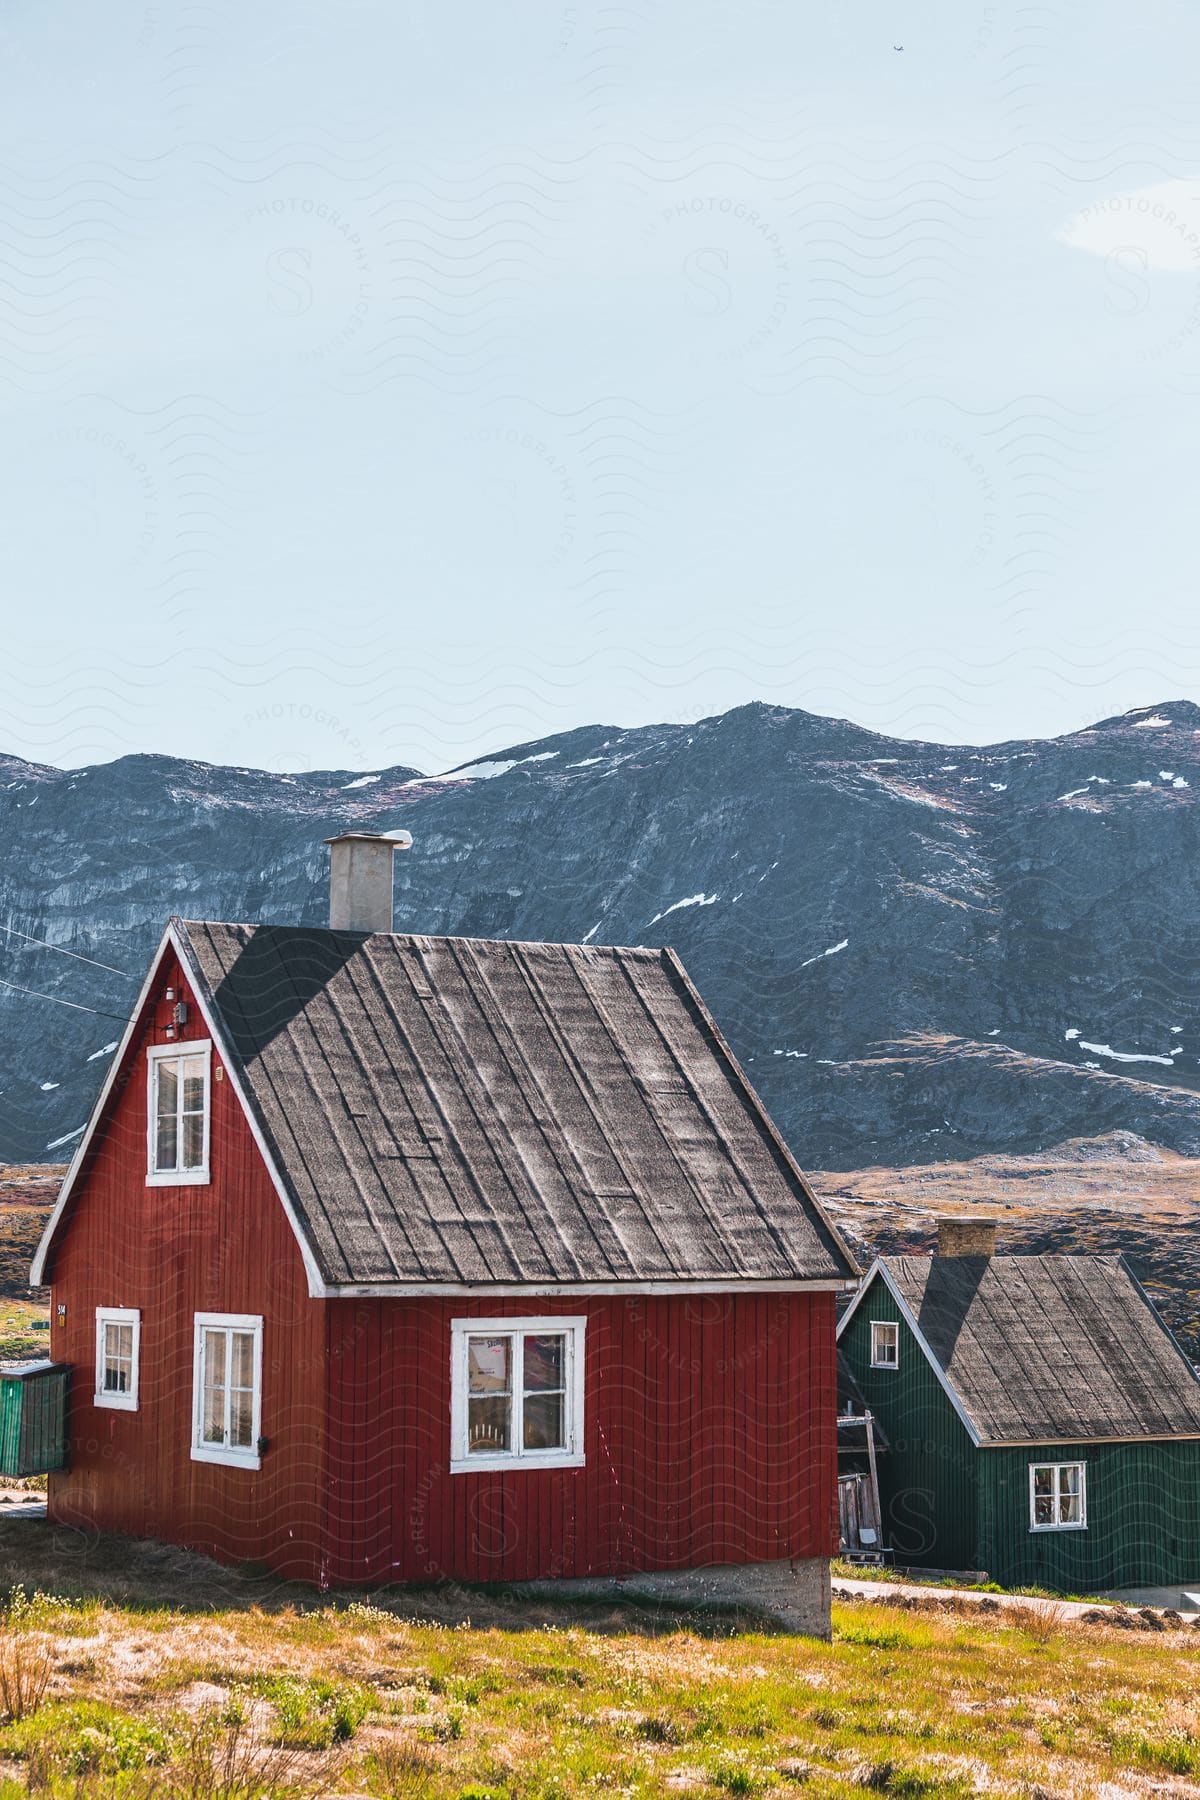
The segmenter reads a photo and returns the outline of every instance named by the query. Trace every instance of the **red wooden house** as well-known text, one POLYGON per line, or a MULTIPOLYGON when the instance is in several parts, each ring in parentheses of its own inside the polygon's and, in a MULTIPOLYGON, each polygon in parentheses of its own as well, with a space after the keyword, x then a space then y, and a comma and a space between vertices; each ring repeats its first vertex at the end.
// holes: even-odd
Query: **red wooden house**
POLYGON ((331 929, 170 921, 37 1253, 31 1279, 52 1284, 52 1357, 71 1367, 69 1468, 50 1477, 50 1517, 69 1524, 153 1536, 327 1584, 604 1576, 763 1565, 795 1587, 799 1612, 819 1630, 827 1617, 828 1561, 837 1544, 835 1293, 853 1284, 856 1269, 672 951, 419 937, 391 933, 391 841, 354 836, 334 841, 331 929))

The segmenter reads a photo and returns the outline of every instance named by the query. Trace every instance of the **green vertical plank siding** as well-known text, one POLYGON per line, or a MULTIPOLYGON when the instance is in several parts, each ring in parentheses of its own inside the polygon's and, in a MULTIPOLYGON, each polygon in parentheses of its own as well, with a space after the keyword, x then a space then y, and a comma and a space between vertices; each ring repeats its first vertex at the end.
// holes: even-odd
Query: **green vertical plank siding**
POLYGON ((886 1539, 898 1564, 960 1570, 981 1568, 977 1538, 977 1451, 884 1283, 877 1277, 861 1302, 840 1343, 872 1413, 879 1419, 891 1447, 878 1459, 886 1539), (895 1370, 873 1369, 870 1358, 870 1321, 887 1319, 899 1323, 899 1367, 895 1370))
POLYGON ((1091 1592, 1120 1587, 1200 1583, 1200 1442, 1176 1440, 1163 1442, 980 1449, 979 1462, 981 1564, 1003 1585, 1040 1585, 1062 1592, 1091 1592), (1029 1531, 1028 1471, 1031 1463, 1084 1461, 1086 1468, 1086 1528, 1037 1533, 1029 1531))
POLYGON ((0 1379, 0 1475, 13 1476, 20 1474, 20 1446, 22 1415, 22 1385, 21 1381, 0 1379))
POLYGON ((12 1478, 60 1470, 66 1466, 65 1406, 69 1369, 54 1366, 25 1376, 0 1375, 0 1475, 12 1478))

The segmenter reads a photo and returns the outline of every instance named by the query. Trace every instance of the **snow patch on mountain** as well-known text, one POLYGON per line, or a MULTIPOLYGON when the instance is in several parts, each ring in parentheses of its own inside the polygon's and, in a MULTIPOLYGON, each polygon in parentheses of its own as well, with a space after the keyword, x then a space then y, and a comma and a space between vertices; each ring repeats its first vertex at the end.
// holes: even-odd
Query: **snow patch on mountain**
POLYGON ((801 962, 800 968, 809 966, 818 961, 838 954, 848 948, 849 942, 848 938, 819 953, 801 962))
POLYGON ((44 1147, 47 1152, 56 1150, 66 1145, 81 1136, 86 1127, 81 1126, 47 1143, 44 1147))
POLYGON ((1079 1047, 1095 1056, 1101 1056, 1123 1063, 1147 1063, 1156 1064, 1170 1068, 1174 1068, 1173 1057, 1181 1053, 1181 1049, 1177 1048, 1167 1055, 1148 1053, 1130 1053, 1120 1052, 1105 1044, 1098 1044, 1080 1038, 1079 1047))
POLYGON ((706 907, 715 903, 720 898, 716 894, 708 896, 701 892, 694 895, 678 900, 657 914, 648 922, 653 925, 676 911, 697 906, 706 907))

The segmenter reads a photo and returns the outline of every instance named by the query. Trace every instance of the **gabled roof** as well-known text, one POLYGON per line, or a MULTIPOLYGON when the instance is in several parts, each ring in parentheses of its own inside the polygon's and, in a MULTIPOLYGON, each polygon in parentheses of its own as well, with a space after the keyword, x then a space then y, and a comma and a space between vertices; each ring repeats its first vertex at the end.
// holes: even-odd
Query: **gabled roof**
POLYGON ((1044 1444, 1200 1436, 1200 1383, 1190 1363, 1120 1255, 1016 1255, 987 1257, 934 1257, 910 1255, 878 1259, 839 1326, 839 1339, 876 1278, 886 1283, 976 1444, 1044 1444))
MULTIPOLYGON (((170 932, 302 1245, 313 1293, 665 1287, 812 1284, 843 1287, 858 1273, 672 951, 336 932, 320 928, 173 922, 170 932)), ((43 1268, 53 1225, 38 1256, 43 1268)))

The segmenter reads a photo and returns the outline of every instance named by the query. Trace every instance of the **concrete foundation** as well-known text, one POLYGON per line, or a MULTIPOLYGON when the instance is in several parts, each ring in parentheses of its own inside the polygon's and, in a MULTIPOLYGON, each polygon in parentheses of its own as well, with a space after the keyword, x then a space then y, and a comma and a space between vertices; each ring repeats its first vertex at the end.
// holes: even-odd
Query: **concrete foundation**
POLYGON ((519 1584, 518 1592, 548 1599, 573 1595, 581 1598, 659 1600, 679 1608, 747 1608, 768 1617, 789 1631, 828 1640, 831 1636, 831 1590, 829 1560, 816 1558, 740 1565, 720 1565, 699 1569, 647 1572, 618 1577, 547 1580, 519 1584))

